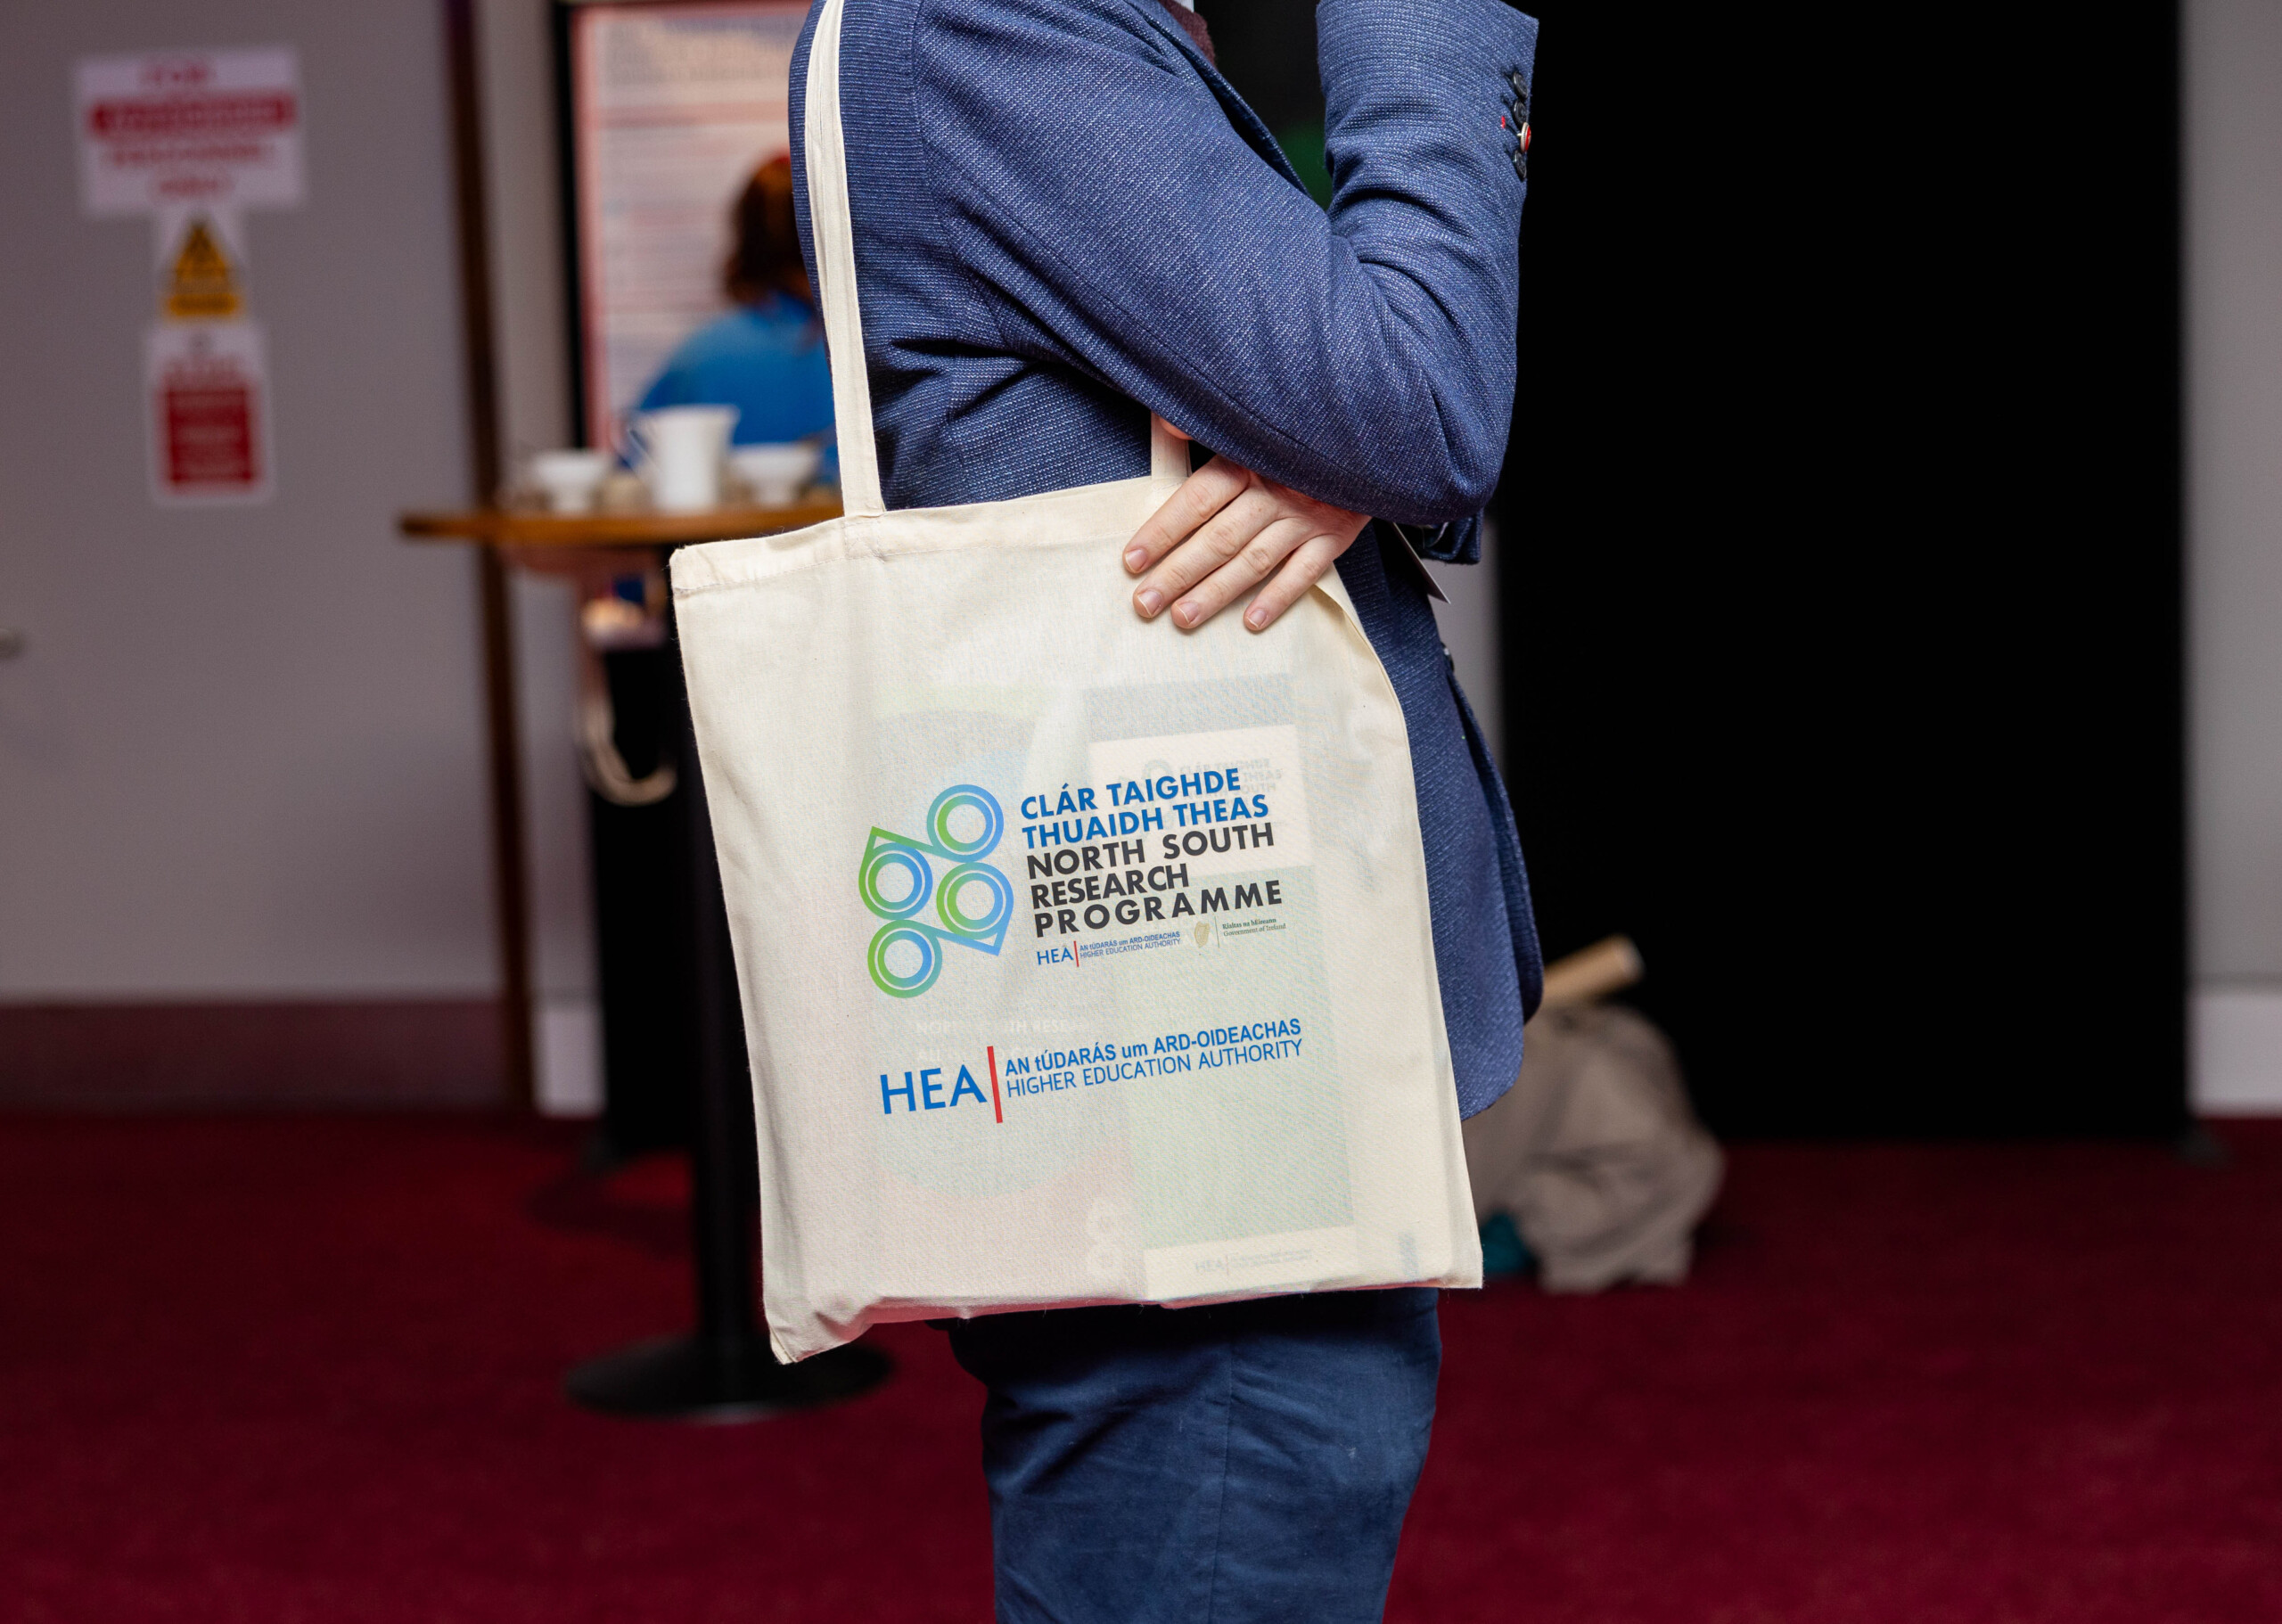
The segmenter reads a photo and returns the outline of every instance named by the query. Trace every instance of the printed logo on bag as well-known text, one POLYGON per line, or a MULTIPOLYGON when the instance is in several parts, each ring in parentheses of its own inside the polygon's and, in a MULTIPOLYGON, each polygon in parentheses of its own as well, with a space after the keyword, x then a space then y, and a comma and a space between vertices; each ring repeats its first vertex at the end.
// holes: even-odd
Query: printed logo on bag
POLYGON ((1005 828, 1003 810, 992 794, 974 785, 955 785, 936 797, 926 816, 927 840, 916 840, 874 826, 859 865, 858 893, 868 911, 884 922, 871 939, 866 960, 874 984, 891 997, 916 997, 933 986, 941 970, 943 942, 954 943, 997 956, 1012 919, 1014 898, 1011 883, 997 868, 983 861, 998 845, 1005 828), (931 899, 934 902, 932 920, 920 918, 931 899))
POLYGON ((1096 757, 1137 757, 1129 774, 1108 772, 1099 783, 1025 797, 1020 805, 1030 915, 1038 966, 1075 966, 1121 954, 1170 948, 1190 940, 1201 950, 1232 933, 1227 925, 1178 923, 1186 917, 1233 911, 1252 915, 1235 930, 1248 934, 1285 928, 1273 910, 1285 906, 1284 882, 1264 871, 1307 865, 1305 831, 1285 823, 1286 844, 1278 849, 1276 814, 1262 780, 1277 776, 1270 742, 1281 745, 1292 729, 1280 727, 1191 737, 1210 745, 1244 740, 1223 764, 1167 770, 1166 755, 1183 753, 1184 738, 1121 741, 1094 746, 1096 757), (1223 873, 1235 882, 1214 887, 1208 878, 1223 873), (1087 939, 1046 945, 1048 935, 1087 939))
POLYGON ((1006 1100, 1090 1089, 1103 1085, 1293 1061, 1301 1054, 1305 1039, 1301 1018, 1293 1014, 1233 1025, 1148 1034, 1131 1041, 1102 1040, 1068 1048, 1055 1047, 1027 1054, 1011 1053, 1002 1065, 994 1045, 985 1046, 982 1076, 990 1087, 986 1098, 972 1068, 955 1058, 939 1058, 936 1064, 909 1066, 900 1071, 878 1073, 882 1114, 894 1118, 900 1099, 905 1115, 956 1108, 966 1097, 991 1108, 995 1124, 1004 1124, 1006 1100))

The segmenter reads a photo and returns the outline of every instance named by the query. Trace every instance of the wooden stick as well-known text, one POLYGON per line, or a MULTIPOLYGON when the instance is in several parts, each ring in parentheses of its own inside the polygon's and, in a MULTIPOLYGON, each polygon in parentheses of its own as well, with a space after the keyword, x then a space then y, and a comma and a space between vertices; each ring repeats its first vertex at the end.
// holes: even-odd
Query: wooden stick
POLYGON ((1572 1006, 1591 1003, 1640 981, 1645 972, 1644 962, 1633 941, 1619 933, 1564 957, 1545 967, 1542 1007, 1572 1006))

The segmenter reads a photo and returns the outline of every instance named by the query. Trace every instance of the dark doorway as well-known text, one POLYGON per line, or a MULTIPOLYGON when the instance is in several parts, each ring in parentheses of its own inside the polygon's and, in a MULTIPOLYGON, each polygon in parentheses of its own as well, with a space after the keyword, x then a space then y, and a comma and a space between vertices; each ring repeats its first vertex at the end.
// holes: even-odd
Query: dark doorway
MULTIPOLYGON (((1745 11, 1540 1, 1531 193, 1523 230, 1522 379, 1499 519, 1509 762, 1547 947, 1555 954, 1621 930, 1639 940, 1651 971, 1638 1000, 1674 1034, 1706 1117, 1736 1133, 2166 1132, 2185 1118, 2176 17, 2172 4, 2092 5, 2064 17, 2008 3, 1921 21, 1799 7, 1745 11)), ((1290 53, 1313 51, 1309 7, 1207 3, 1227 70, 1280 127, 1294 122, 1290 53)))

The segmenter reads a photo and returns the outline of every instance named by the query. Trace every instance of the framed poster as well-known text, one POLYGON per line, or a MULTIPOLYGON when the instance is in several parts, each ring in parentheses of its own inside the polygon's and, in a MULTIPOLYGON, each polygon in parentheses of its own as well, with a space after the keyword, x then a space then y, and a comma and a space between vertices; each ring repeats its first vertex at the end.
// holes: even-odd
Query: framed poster
POLYGON ((809 7, 805 0, 564 0, 557 6, 558 45, 564 116, 577 422, 587 445, 611 446, 621 414, 638 400, 678 342, 727 306, 721 274, 731 248, 730 210, 755 167, 789 150, 787 111, 791 58, 809 7))

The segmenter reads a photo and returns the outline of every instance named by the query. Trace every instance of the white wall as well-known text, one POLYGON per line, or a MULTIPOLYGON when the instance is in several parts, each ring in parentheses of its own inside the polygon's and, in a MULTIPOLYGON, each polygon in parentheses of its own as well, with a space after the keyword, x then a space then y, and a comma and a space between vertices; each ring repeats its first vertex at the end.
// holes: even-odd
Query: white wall
POLYGON ((2270 0, 2188 0, 2184 7, 2188 457, 2196 1100, 2203 1109, 2282 1111, 2282 7, 2270 0))
POLYGON ((77 0, 0 6, 0 217, 9 221, 8 296, 0 301, 0 624, 24 628, 26 654, 0 667, 0 1000, 486 997, 496 991, 472 567, 462 550, 406 546, 393 531, 400 506, 460 504, 468 496, 440 15, 438 1, 77 0), (83 219, 77 192, 70 73, 78 54, 275 42, 299 47, 305 101, 308 203, 250 217, 252 311, 268 329, 277 493, 267 506, 193 512, 154 508, 146 489, 141 344, 154 308, 151 231, 145 221, 83 219))

